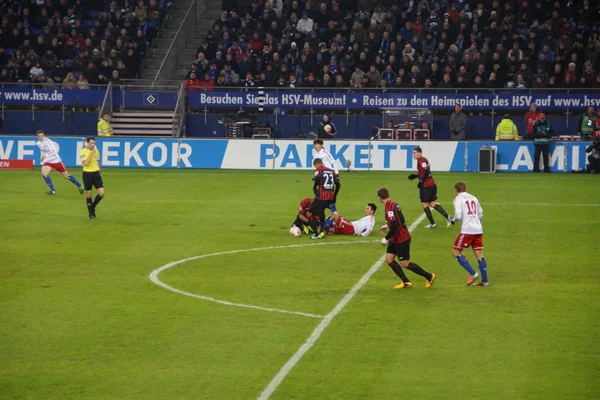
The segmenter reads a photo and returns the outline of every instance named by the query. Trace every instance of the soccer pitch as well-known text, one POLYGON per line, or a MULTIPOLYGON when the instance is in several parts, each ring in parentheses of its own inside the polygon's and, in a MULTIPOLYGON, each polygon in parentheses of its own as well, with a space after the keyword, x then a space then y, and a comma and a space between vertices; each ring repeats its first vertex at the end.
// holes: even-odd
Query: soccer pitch
MULTIPOLYGON (((288 236, 301 199, 312 196, 311 171, 291 172, 106 170, 102 173, 107 193, 97 210, 98 219, 88 221, 85 200, 71 183, 52 173, 58 196, 49 197, 39 172, 0 172, 0 399, 256 399, 273 388, 271 399, 597 399, 600 392, 600 353, 595 345, 600 326, 600 282, 599 259, 600 193, 598 176, 567 174, 486 174, 434 173, 442 205, 451 213, 454 182, 464 180, 482 203, 485 251, 491 285, 487 288, 465 286, 467 274, 449 254, 460 226, 447 229, 440 215, 434 211, 437 229, 424 229, 425 221, 415 224, 410 256, 415 262, 438 277, 432 289, 425 289, 423 280, 412 273, 413 289, 394 290, 399 280, 385 263, 377 269, 385 248, 378 243, 380 233, 367 238, 331 235, 320 241, 288 236), (169 263, 194 258, 174 266, 169 263)), ((406 179, 408 173, 343 173, 337 211, 351 220, 361 218, 366 202, 377 202, 376 189, 388 186, 392 198, 401 205, 409 226, 423 216, 415 183, 406 179)), ((382 206, 375 215, 377 227, 385 223, 382 206)), ((476 263, 470 250, 464 253, 474 267, 476 263)))

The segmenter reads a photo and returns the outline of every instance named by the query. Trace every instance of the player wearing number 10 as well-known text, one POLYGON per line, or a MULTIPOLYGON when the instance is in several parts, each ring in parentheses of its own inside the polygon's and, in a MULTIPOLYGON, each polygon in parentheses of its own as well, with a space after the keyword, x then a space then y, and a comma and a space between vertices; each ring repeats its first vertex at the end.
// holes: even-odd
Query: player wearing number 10
POLYGON ((315 198, 310 207, 309 211, 316 219, 310 219, 309 223, 314 233, 313 239, 320 239, 324 237, 325 233, 322 229, 322 225, 325 221, 325 209, 336 202, 336 198, 341 186, 340 182, 334 170, 324 166, 323 162, 319 157, 312 162, 316 169, 313 179, 314 181, 313 190, 315 194, 315 198))
POLYGON ((476 285, 485 287, 489 285, 487 273, 487 264, 482 252, 483 248, 483 230, 481 220, 483 217, 483 210, 477 198, 466 192, 466 182, 459 181, 454 185, 456 195, 454 202, 455 215, 452 221, 453 224, 456 220, 462 220, 461 232, 458 236, 453 247, 452 254, 460 265, 469 273, 468 286, 473 285, 479 276, 477 272, 472 268, 468 261, 461 252, 468 247, 472 247, 474 254, 477 258, 482 280, 476 285))

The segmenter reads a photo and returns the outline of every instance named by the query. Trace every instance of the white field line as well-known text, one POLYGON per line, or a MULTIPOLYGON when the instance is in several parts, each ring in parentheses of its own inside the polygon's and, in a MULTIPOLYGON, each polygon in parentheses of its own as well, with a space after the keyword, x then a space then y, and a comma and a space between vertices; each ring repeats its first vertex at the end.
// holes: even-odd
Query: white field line
MULTIPOLYGON (((187 176, 254 176, 261 177, 267 175, 274 175, 284 177, 299 177, 298 173, 312 171, 312 168, 292 170, 245 170, 255 172, 243 172, 243 170, 231 170, 227 169, 217 170, 209 170, 215 172, 195 172, 201 169, 181 169, 171 168, 162 170, 158 169, 155 171, 149 171, 142 168, 139 172, 134 168, 128 169, 128 172, 122 171, 118 169, 104 168, 103 175, 152 175, 160 177, 187 176)), ((493 176, 489 176, 489 179, 496 180, 508 179, 513 180, 540 180, 539 176, 532 173, 511 173, 493 176)), ((383 173, 390 174, 400 172, 410 172, 414 170, 385 171, 355 171, 351 174, 341 171, 346 176, 357 176, 361 173, 383 173), (358 172, 358 175, 353 174, 358 172)), ((567 173, 557 173, 552 176, 567 177, 573 176, 567 173)), ((477 174, 473 172, 450 172, 453 174, 477 174)), ((442 173, 450 173, 446 171, 442 173)))
MULTIPOLYGON (((503 203, 496 203, 484 202, 481 206, 488 206, 486 205, 495 206, 519 206, 534 207, 538 206, 553 207, 600 207, 600 203, 509 203, 511 202, 503 203)), ((441 204, 452 204, 454 203, 448 202, 441 202, 441 204)))
POLYGON ((373 240, 367 241, 364 240, 360 241, 338 242, 324 242, 305 244, 286 245, 258 248, 244 249, 222 252, 214 253, 191 257, 184 259, 172 262, 156 269, 149 274, 149 279, 154 283, 172 292, 191 297, 213 302, 224 305, 247 308, 264 311, 299 315, 314 318, 324 318, 324 316, 309 313, 269 308, 245 304, 237 303, 216 299, 211 297, 194 294, 175 288, 161 281, 158 277, 160 273, 168 269, 189 261, 211 257, 249 252, 289 248, 297 248, 313 246, 338 245, 344 245, 368 243, 373 243, 373 240))
MULTIPOLYGON (((354 296, 362 287, 378 270, 383 264, 385 260, 385 253, 381 258, 376 261, 372 266, 346 295, 342 299, 323 319, 304 343, 279 371, 259 396, 258 400, 268 400, 289 373, 315 343, 334 318, 338 315, 354 296)), ((422 214, 417 220, 410 225, 409 230, 411 233, 424 219, 426 214, 422 214)))

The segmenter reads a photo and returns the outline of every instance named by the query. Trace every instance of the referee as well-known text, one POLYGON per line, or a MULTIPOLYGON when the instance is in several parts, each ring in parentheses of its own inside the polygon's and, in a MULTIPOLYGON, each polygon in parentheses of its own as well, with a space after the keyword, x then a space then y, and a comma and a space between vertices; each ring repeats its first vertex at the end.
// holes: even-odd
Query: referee
POLYGON ((92 219, 96 217, 95 208, 104 196, 105 192, 100 170, 99 159, 100 161, 100 154, 96 147, 96 141, 94 137, 89 137, 86 139, 87 145, 81 150, 80 157, 83 167, 83 183, 86 194, 86 203, 88 210, 88 219, 92 219), (98 193, 92 203, 92 187, 95 187, 98 193))

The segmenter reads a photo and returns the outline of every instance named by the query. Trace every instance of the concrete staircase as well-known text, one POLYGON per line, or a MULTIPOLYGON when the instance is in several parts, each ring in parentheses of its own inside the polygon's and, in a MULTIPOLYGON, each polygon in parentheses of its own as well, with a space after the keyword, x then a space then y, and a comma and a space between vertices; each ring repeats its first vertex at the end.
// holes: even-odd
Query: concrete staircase
POLYGON ((173 136, 173 126, 174 112, 158 112, 136 111, 134 112, 126 112, 114 113, 111 119, 111 123, 114 136, 173 136))
POLYGON ((188 71, 190 70, 191 64, 197 57, 197 50, 206 36, 207 32, 212 29, 215 20, 220 17, 221 12, 221 1, 211 0, 207 0, 207 6, 191 35, 192 39, 187 43, 186 48, 177 52, 177 61, 175 71, 171 79, 178 80, 184 80, 188 71))
MULTIPOLYGON (((159 37, 153 40, 153 52, 152 57, 145 59, 142 74, 143 79, 154 79, 188 10, 194 0, 176 0, 176 8, 170 9, 168 18, 160 31, 159 37)), ((212 28, 213 22, 219 17, 221 12, 220 8, 221 2, 214 0, 207 0, 207 5, 202 17, 193 33, 189 42, 184 49, 177 49, 177 64, 175 74, 169 79, 180 80, 185 80, 185 73, 192 63, 196 58, 196 50, 200 45, 208 30, 212 28), (199 32, 203 32, 201 37, 199 32), (185 65, 185 71, 182 70, 185 65)), ((160 86, 164 82, 155 82, 160 86)))

